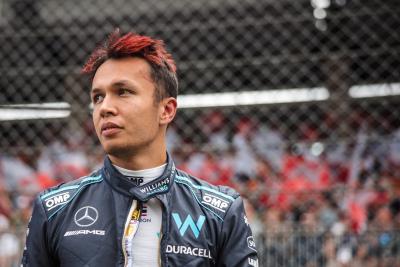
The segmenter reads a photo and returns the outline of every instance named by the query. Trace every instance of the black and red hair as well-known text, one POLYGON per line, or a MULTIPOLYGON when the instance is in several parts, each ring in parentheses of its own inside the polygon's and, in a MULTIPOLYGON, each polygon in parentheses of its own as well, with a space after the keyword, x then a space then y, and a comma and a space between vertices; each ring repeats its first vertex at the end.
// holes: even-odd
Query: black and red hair
POLYGON ((94 50, 82 69, 82 73, 91 75, 93 77, 100 65, 109 59, 115 59, 129 57, 137 57, 142 58, 149 63, 151 71, 151 76, 156 86, 156 99, 159 101, 166 97, 172 97, 177 98, 178 90, 178 82, 176 72, 176 66, 171 54, 166 51, 164 43, 162 40, 157 40, 147 36, 140 35, 133 33, 128 33, 121 36, 119 29, 117 29, 111 34, 103 45, 94 50))

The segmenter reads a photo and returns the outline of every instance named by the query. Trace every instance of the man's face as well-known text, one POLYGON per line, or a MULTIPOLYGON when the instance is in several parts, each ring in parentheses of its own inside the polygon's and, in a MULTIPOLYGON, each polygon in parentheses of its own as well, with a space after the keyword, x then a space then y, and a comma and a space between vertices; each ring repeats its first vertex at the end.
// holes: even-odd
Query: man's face
POLYGON ((144 151, 149 148, 163 138, 161 127, 163 123, 159 120, 163 110, 163 101, 156 103, 154 96, 155 94, 155 86, 151 78, 150 71, 150 66, 144 59, 138 58, 124 58, 122 59, 109 59, 101 65, 96 72, 92 82, 91 98, 93 105, 93 120, 96 132, 101 143, 107 154, 117 157, 129 157, 130 155, 144 151))

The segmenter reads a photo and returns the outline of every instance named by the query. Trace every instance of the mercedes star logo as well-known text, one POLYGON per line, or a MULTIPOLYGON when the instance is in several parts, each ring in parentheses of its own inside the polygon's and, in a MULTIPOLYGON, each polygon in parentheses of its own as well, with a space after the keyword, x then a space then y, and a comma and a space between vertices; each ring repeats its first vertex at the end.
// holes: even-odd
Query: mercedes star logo
POLYGON ((98 217, 98 211, 93 207, 89 206, 85 206, 85 207, 80 208, 75 214, 74 218, 75 222, 78 226, 85 227, 91 226, 92 225, 97 221, 98 217))

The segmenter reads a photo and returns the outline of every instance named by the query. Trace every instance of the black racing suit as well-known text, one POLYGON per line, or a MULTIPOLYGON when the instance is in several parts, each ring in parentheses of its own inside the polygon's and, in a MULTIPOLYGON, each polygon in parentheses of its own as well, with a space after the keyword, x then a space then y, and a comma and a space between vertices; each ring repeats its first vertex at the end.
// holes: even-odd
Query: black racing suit
POLYGON ((124 231, 130 216, 131 205, 135 199, 142 203, 154 197, 160 200, 162 208, 162 228, 160 250, 161 266, 224 266, 228 267, 241 266, 258 266, 257 254, 251 230, 246 217, 241 197, 233 189, 222 186, 214 186, 176 169, 169 155, 166 169, 160 177, 149 183, 139 186, 118 172, 107 157, 102 168, 89 176, 52 188, 41 193, 35 201, 31 220, 28 227, 27 239, 21 266, 46 267, 119 266, 126 266, 126 252, 124 248, 124 231))

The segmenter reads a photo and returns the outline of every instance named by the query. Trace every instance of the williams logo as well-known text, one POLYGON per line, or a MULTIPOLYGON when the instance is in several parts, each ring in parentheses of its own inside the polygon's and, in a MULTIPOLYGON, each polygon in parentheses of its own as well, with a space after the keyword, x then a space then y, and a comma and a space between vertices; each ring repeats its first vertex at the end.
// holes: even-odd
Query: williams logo
POLYGON ((98 217, 98 211, 93 207, 89 206, 85 206, 85 207, 79 209, 75 214, 74 219, 76 224, 81 227, 87 227, 92 225, 97 221, 98 217))
POLYGON ((145 184, 145 186, 139 190, 143 193, 149 195, 156 193, 167 191, 168 191, 168 185, 171 179, 167 178, 166 179, 156 182, 152 184, 145 184))
POLYGON ((182 236, 184 236, 187 229, 190 227, 195 237, 198 238, 199 235, 203 225, 205 221, 205 216, 201 215, 198 217, 196 224, 192 219, 191 215, 188 215, 183 223, 178 213, 172 213, 173 218, 178 228, 181 235, 182 236))

